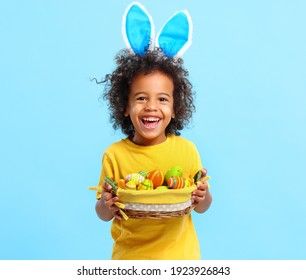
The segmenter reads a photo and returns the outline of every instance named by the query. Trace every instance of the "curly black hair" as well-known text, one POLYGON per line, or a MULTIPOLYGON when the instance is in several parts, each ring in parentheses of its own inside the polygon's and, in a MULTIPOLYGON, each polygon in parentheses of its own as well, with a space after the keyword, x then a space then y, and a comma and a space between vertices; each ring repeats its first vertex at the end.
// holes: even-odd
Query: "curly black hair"
POLYGON ((180 131, 188 124, 195 110, 192 86, 188 79, 189 73, 183 66, 183 59, 174 59, 163 54, 160 49, 156 48, 149 50, 143 55, 132 54, 126 49, 122 50, 116 55, 115 60, 117 66, 113 73, 106 75, 104 80, 100 82, 105 84, 103 98, 109 102, 110 116, 110 120, 113 124, 113 129, 119 129, 128 136, 134 136, 134 128, 129 116, 124 116, 128 103, 128 98, 130 87, 134 77, 139 73, 148 74, 158 70, 173 79, 174 87, 174 102, 173 106, 175 116, 166 128, 166 135, 172 134, 176 135, 180 135, 180 131))

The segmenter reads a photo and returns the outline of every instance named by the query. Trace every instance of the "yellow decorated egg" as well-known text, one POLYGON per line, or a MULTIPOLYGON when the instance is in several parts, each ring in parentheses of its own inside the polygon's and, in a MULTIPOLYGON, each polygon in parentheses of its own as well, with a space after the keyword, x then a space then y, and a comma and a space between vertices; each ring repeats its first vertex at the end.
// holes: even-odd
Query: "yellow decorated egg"
POLYGON ((152 190, 153 188, 153 182, 149 179, 145 179, 143 182, 138 185, 137 189, 140 190, 152 190))
POLYGON ((144 181, 146 179, 143 176, 138 173, 134 173, 127 175, 125 179, 126 182, 132 181, 135 182, 136 186, 137 185, 144 181))
POLYGON ((184 187, 189 187, 193 185, 193 180, 192 180, 188 178, 184 178, 184 187))
POLYGON ((136 183, 134 181, 130 181, 126 183, 125 188, 125 189, 130 190, 136 190, 136 183))
POLYGON ((177 176, 173 176, 168 180, 167 184, 170 189, 180 189, 184 187, 184 179, 181 177, 177 176))
POLYGON ((154 170, 150 172, 149 172, 147 176, 147 178, 151 180, 153 184, 154 188, 156 188, 160 186, 162 186, 162 185, 164 181, 164 174, 159 170, 154 170))

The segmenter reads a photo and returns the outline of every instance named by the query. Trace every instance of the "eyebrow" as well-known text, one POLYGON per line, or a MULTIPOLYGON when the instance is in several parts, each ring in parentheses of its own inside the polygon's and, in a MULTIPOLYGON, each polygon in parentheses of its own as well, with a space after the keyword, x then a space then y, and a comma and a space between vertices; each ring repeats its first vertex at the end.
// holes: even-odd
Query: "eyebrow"
POLYGON ((169 95, 171 94, 161 92, 161 93, 158 94, 161 95, 165 95, 169 97, 170 98, 174 96, 169 95))
MULTIPOLYGON (((161 93, 157 93, 157 95, 165 95, 170 98, 172 97, 169 93, 159 92, 161 93)), ((137 92, 133 95, 136 97, 136 96, 144 94, 149 94, 146 92, 137 92)))

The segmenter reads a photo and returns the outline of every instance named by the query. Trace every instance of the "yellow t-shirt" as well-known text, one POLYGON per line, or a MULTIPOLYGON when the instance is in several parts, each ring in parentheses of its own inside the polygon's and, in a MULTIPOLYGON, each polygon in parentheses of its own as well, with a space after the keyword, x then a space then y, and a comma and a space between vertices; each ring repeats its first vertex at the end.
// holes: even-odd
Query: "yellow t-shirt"
MULTIPOLYGON (((153 259, 157 260, 168 259, 200 259, 200 251, 198 241, 190 213, 189 215, 180 218, 152 219, 128 219, 127 221, 114 219, 112 223, 111 232, 114 241, 112 259, 123 260, 131 259, 146 260, 153 259)), ((181 166, 183 170, 183 177, 193 177, 197 171, 202 168, 201 160, 195 145, 191 142, 181 137, 170 135, 165 142, 152 146, 140 146, 133 143, 127 138, 115 143, 108 147, 103 156, 101 173, 99 185, 103 184, 106 175, 116 181, 131 173, 137 173, 142 170, 150 171, 156 169, 160 170, 165 174, 170 167, 175 166, 181 166)), ((101 193, 97 192, 97 198, 100 198, 101 193)))

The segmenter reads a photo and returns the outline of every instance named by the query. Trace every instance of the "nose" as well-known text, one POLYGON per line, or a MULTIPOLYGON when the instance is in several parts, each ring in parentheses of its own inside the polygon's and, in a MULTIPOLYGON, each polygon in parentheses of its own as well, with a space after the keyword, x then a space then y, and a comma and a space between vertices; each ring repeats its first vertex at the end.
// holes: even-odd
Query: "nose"
POLYGON ((155 101, 151 100, 150 100, 146 103, 145 110, 148 111, 153 111, 157 109, 157 105, 155 101))

